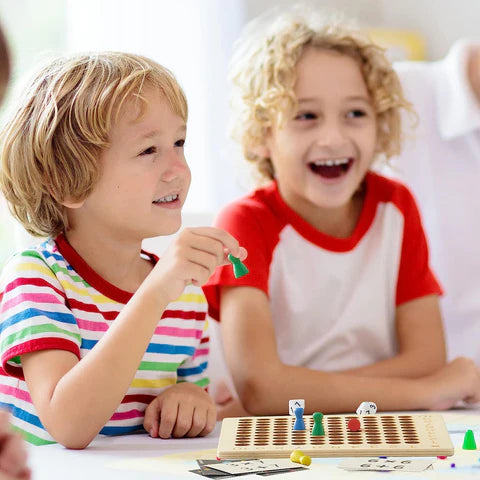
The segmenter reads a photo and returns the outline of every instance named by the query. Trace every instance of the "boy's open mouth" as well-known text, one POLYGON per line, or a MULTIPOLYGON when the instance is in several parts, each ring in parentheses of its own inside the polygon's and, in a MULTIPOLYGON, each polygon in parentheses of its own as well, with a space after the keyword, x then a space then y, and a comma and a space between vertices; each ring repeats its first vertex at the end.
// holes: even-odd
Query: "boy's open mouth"
POLYGON ((179 199, 179 195, 178 194, 174 194, 172 195, 168 195, 164 197, 162 197, 152 202, 152 203, 157 204, 169 204, 174 202, 178 200, 179 199))
POLYGON ((330 159, 311 162, 308 165, 311 170, 315 173, 325 178, 336 178, 346 174, 350 168, 353 163, 353 158, 340 158, 336 159, 330 159))

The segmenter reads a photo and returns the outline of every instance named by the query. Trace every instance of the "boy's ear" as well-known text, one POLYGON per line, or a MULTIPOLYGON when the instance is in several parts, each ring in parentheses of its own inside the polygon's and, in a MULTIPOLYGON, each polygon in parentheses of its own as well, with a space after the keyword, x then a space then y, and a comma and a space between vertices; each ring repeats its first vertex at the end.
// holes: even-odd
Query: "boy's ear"
POLYGON ((81 200, 74 200, 74 199, 70 197, 66 197, 63 201, 59 201, 57 196, 55 194, 54 190, 49 182, 47 180, 46 185, 46 186, 51 196, 56 199, 59 203, 65 207, 73 209, 80 208, 82 207, 85 201, 85 199, 81 200))
POLYGON ((81 208, 85 202, 85 200, 76 200, 76 201, 70 198, 66 198, 62 203, 62 205, 68 208, 74 209, 81 208))
POLYGON ((270 151, 268 147, 264 144, 263 145, 259 145, 254 147, 250 149, 251 153, 259 157, 264 158, 270 158, 270 151))

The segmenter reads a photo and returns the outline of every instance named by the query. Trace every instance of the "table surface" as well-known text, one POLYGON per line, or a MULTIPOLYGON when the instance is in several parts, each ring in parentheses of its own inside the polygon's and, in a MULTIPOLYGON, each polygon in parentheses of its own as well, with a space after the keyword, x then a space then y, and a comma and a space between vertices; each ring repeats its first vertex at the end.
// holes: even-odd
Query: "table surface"
MULTIPOLYGON (((29 447, 30 462, 34 480, 80 480, 111 479, 120 480, 199 479, 203 477, 188 471, 197 468, 196 458, 214 458, 221 426, 218 422, 213 433, 204 438, 163 440, 151 438, 145 434, 116 437, 98 437, 86 450, 69 450, 57 444, 39 447, 29 447)), ((396 472, 387 474, 395 476, 395 480, 403 478, 415 479, 436 479, 446 477, 453 479, 480 477, 480 408, 473 409, 459 409, 442 412, 455 448, 455 455, 444 460, 433 458, 433 469, 418 473, 396 472), (473 429, 479 449, 475 451, 466 451, 462 449, 464 434, 467 429, 473 429), (455 462, 455 468, 450 467, 455 462)), ((291 480, 320 479, 358 479, 369 480, 386 474, 381 472, 351 472, 339 469, 338 465, 344 458, 315 458, 310 468, 300 472, 273 475, 272 479, 278 480, 287 479, 291 480)), ((242 480, 265 478, 255 475, 241 476, 242 480)))

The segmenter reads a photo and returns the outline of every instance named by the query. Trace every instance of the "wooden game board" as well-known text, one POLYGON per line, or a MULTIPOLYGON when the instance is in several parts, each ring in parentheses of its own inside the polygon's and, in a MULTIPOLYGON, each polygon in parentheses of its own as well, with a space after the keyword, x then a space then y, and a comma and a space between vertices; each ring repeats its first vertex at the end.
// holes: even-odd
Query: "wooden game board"
POLYGON ((311 415, 304 415, 306 430, 293 432, 294 416, 227 418, 223 420, 218 446, 217 455, 220 459, 269 458, 287 458, 295 448, 312 457, 338 457, 386 455, 391 456, 422 456, 453 455, 454 449, 441 414, 376 414, 374 415, 325 415, 323 421, 325 436, 312 437, 311 432, 314 423, 311 415), (346 426, 350 418, 359 418, 361 429, 356 432, 350 432, 346 426))

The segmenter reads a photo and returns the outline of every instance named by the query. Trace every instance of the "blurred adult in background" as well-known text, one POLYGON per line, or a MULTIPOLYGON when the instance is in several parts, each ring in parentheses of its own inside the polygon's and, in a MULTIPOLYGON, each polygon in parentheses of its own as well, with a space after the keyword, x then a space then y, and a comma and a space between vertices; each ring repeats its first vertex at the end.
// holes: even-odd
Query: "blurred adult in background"
POLYGON ((462 40, 454 44, 444 59, 433 62, 398 62, 395 67, 403 84, 405 96, 413 105, 418 114, 418 123, 414 129, 410 120, 406 119, 410 126, 401 155, 391 160, 393 175, 405 181, 417 197, 431 249, 431 263, 445 290, 442 304, 449 359, 460 355, 472 358, 480 366, 480 143, 480 42, 462 40))
POLYGON ((0 103, 2 102, 6 91, 10 74, 10 63, 8 46, 3 32, 0 26, 0 103))
MULTIPOLYGON (((0 410, 0 480, 27 480, 31 478, 31 472, 27 465, 27 452, 25 444, 22 438, 11 430, 10 419, 10 413, 0 410)), ((10 67, 9 52, 7 42, 0 26, 0 103, 5 95, 10 74, 10 67)))

